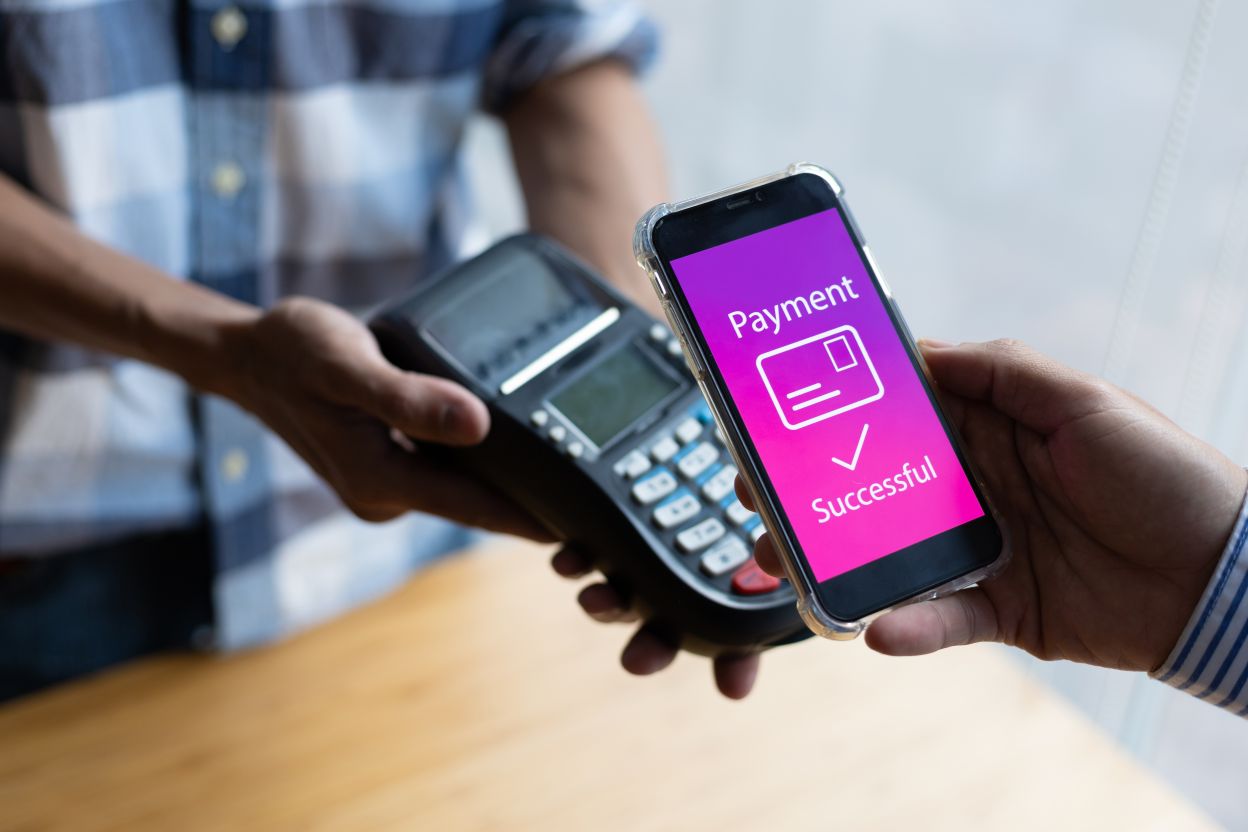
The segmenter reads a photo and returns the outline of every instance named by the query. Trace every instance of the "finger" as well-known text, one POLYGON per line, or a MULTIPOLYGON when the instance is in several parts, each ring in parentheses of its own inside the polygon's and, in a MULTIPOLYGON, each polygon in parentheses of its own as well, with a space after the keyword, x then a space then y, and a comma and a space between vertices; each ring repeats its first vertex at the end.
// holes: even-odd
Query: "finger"
POLYGON ((764 533, 754 545, 754 559, 763 571, 774 577, 785 577, 781 561, 771 541, 769 533, 764 533))
POLYGON ((752 690, 757 677, 760 660, 759 654, 755 653, 716 656, 713 662, 713 671, 718 690, 725 696, 731 699, 738 700, 745 698, 752 690))
POLYGON ((634 675, 649 675, 665 669, 676 657, 677 647, 651 630, 643 626, 632 637, 621 654, 621 664, 625 670, 634 675))
POLYGON ((869 626, 866 636, 867 645, 881 654, 896 656, 911 656, 928 654, 948 647, 999 640, 999 625, 995 609, 983 590, 976 587, 936 600, 902 607, 880 617, 869 626))
POLYGON ((359 408, 397 430, 415 439, 451 445, 473 445, 483 440, 489 429, 489 413, 484 403, 462 386, 446 379, 399 370, 379 355, 366 354, 344 364, 337 373, 330 394, 335 401, 359 408))
POLYGON ((589 559, 579 551, 573 548, 564 548, 555 553, 551 560, 551 565, 554 571, 560 576, 571 579, 579 579, 592 571, 593 566, 589 559))
POLYGON ((626 599, 607 583, 596 583, 585 587, 578 595, 577 602, 589 616, 599 622, 610 623, 636 620, 636 615, 632 612, 626 599))
POLYGON ((738 498, 746 508, 752 511, 757 511, 752 495, 748 487, 742 477, 739 474, 734 481, 734 487, 738 498))
POLYGON ((472 445, 483 441, 489 430, 490 418, 485 404, 463 387, 448 380, 391 369, 379 382, 379 388, 374 400, 376 408, 374 415, 415 439, 451 445, 472 445))
POLYGON ((967 403, 965 399, 935 384, 934 389, 941 406, 951 425, 957 430, 962 430, 966 422, 967 414, 967 403))
POLYGON ((1032 430, 1045 434, 1094 410, 1112 390, 1107 384, 1062 364, 1016 341, 1006 340, 955 345, 940 341, 926 340, 920 342, 925 360, 940 387, 957 396, 991 403, 993 407, 1032 430))

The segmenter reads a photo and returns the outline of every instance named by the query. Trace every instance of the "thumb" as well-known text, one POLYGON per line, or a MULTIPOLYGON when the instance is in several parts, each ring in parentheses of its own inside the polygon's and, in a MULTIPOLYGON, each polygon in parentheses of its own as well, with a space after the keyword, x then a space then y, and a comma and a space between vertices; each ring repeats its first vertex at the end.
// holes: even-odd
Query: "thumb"
POLYGON ((869 626, 865 639, 870 648, 886 655, 899 656, 925 655, 951 646, 999 640, 999 624, 995 609, 982 589, 973 587, 940 599, 901 607, 880 617, 869 626))
POLYGON ((356 369, 354 382, 343 392, 352 404, 413 439, 451 445, 471 445, 482 441, 488 432, 490 423, 488 411, 484 403, 461 385, 445 379, 401 370, 379 356, 375 361, 362 362, 356 369))
POLYGON ((962 398, 985 402, 1012 419, 1041 434, 1051 433, 1062 425, 1096 410, 1110 389, 1107 384, 1092 376, 1064 365, 1017 341, 1002 339, 984 343, 968 343, 956 345, 930 340, 919 341, 925 361, 940 388, 962 398))

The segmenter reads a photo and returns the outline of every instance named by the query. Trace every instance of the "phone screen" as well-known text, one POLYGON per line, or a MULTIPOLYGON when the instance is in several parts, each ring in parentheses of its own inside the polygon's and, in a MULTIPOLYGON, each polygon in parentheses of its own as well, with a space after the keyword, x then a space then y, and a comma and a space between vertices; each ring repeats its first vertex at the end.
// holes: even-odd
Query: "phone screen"
POLYGON ((917 367, 890 314, 887 297, 873 279, 839 209, 833 207, 669 260, 670 271, 683 295, 814 578, 820 582, 836 578, 985 516, 985 506, 968 476, 917 367))

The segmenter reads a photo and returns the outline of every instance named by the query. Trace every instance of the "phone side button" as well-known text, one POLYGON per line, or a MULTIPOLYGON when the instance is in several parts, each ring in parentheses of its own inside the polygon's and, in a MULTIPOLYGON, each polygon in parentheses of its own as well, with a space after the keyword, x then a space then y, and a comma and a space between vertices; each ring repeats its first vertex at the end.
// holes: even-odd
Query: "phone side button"
POLYGON ((680 347, 684 355, 686 365, 695 379, 705 380, 707 376, 707 372, 701 365, 698 355, 691 347, 689 343, 683 334, 678 332, 677 334, 680 347))
POLYGON ((781 581, 763 571, 752 558, 734 574, 731 584, 733 592, 742 595, 760 595, 774 591, 781 586, 781 581))
POLYGON ((643 257, 639 257, 637 261, 638 265, 643 269, 649 278, 653 288, 662 303, 668 296, 668 291, 666 283, 662 275, 662 268, 657 258, 648 255, 643 257))
POLYGON ((889 299, 893 299, 893 293, 890 285, 884 276, 877 263, 873 253, 869 245, 864 244, 862 247, 862 252, 884 293, 889 299))

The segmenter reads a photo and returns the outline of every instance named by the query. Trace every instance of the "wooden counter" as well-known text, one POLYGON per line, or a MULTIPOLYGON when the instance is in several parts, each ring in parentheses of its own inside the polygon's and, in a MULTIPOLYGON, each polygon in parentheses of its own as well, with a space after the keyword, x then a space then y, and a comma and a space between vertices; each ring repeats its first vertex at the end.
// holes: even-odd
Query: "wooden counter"
POLYGON ((755 695, 737 704, 715 694, 706 661, 685 655, 658 678, 630 678, 615 663, 627 629, 593 624, 575 607, 574 588, 549 573, 544 549, 508 542, 446 560, 391 597, 283 645, 227 659, 157 658, 0 708, 0 829, 6 830, 357 830, 594 830, 1207 829, 1213 824, 1112 745, 1062 701, 1032 681, 997 647, 973 647, 923 659, 886 659, 861 645, 811 641, 768 655, 755 695))

